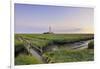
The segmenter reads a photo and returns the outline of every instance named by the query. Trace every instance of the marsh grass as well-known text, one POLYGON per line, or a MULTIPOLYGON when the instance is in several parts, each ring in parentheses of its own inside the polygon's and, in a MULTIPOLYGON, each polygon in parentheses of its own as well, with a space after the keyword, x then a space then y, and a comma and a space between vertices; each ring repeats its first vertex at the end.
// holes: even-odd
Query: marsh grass
POLYGON ((30 40, 34 46, 40 47, 44 47, 52 44, 64 44, 69 43, 76 42, 84 40, 91 39, 93 38, 93 34, 15 34, 15 42, 17 38, 20 37, 21 37, 27 40, 30 40))
POLYGON ((28 54, 28 52, 24 46, 23 42, 21 42, 17 40, 15 42, 15 57, 19 55, 20 53, 27 54, 28 54))
POLYGON ((15 65, 23 65, 36 64, 41 64, 44 63, 36 58, 36 57, 28 55, 23 55, 21 54, 15 58, 15 65))
POLYGON ((61 50, 63 49, 60 50, 49 52, 44 53, 44 56, 48 57, 49 61, 50 59, 49 63, 55 63, 68 62, 73 62, 86 61, 93 61, 94 59, 94 54, 93 49, 89 50, 88 49, 82 50, 61 50))
MULTIPOLYGON (((41 61, 34 56, 30 55, 30 53, 28 53, 24 46, 24 43, 21 41, 19 41, 19 38, 26 40, 28 40, 31 44, 32 47, 29 48, 31 48, 36 47, 42 51, 43 51, 43 48, 48 46, 51 45, 55 44, 59 45, 63 45, 63 44, 76 42, 90 39, 93 39, 93 34, 15 34, 15 65, 25 65, 34 64, 38 64, 45 63, 41 61)), ((94 59, 94 54, 93 47, 91 50, 90 47, 93 46, 93 42, 92 42, 90 43, 89 44, 89 49, 79 50, 67 50, 62 47, 59 50, 46 52, 42 52, 42 57, 47 60, 44 60, 48 63, 56 63, 67 62, 71 62, 86 61, 93 61, 94 59)))
POLYGON ((88 48, 89 49, 94 49, 94 41, 93 39, 90 43, 89 41, 88 48))

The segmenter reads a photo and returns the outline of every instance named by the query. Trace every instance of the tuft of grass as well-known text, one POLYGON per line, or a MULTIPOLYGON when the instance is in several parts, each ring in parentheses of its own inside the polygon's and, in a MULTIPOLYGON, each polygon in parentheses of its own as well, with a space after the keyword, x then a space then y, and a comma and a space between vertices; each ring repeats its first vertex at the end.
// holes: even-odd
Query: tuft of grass
POLYGON ((23 42, 16 40, 15 41, 15 57, 19 55, 21 53, 26 53, 27 55, 28 52, 24 46, 23 42))
POLYGON ((42 64, 42 61, 38 60, 36 57, 28 55, 20 55, 16 57, 15 60, 15 65, 23 65, 36 64, 42 64))
POLYGON ((91 41, 88 45, 88 49, 94 49, 94 41, 91 41))

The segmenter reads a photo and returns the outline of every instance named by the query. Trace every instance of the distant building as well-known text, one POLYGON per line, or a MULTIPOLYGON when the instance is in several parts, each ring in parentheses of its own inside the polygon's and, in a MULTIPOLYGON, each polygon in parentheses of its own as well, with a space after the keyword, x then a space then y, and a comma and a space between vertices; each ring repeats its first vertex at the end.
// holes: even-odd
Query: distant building
POLYGON ((50 30, 52 30, 50 25, 49 27, 49 31, 47 32, 42 33, 45 34, 55 34, 50 30))

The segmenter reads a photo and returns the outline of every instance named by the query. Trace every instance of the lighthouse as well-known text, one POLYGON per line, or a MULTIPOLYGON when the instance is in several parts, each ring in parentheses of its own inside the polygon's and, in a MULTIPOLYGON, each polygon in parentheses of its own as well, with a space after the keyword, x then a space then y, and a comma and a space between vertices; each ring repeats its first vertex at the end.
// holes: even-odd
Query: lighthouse
POLYGON ((50 25, 48 28, 48 32, 44 32, 43 34, 55 34, 50 30, 52 30, 50 25))
POLYGON ((51 26, 49 26, 49 33, 51 33, 51 26))

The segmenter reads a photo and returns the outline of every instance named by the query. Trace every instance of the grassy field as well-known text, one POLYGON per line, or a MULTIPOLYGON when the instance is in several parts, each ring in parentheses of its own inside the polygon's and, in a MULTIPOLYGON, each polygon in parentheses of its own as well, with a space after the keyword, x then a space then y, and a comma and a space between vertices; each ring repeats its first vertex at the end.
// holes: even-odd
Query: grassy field
POLYGON ((48 58, 47 59, 48 63, 56 63, 69 62, 73 62, 86 61, 93 61, 94 59, 93 55, 94 55, 93 49, 89 50, 88 49, 80 50, 65 50, 61 49, 61 50, 54 51, 52 52, 48 52, 44 53, 44 56, 48 58))
POLYGON ((31 40, 34 45, 39 47, 44 46, 46 46, 50 44, 61 44, 74 42, 79 41, 85 40, 93 38, 93 34, 15 34, 15 40, 17 40, 19 36, 19 39, 21 37, 28 40, 31 40))
POLYGON ((94 60, 94 50, 93 52, 94 44, 93 45, 94 41, 93 41, 87 45, 91 46, 87 49, 81 50, 75 51, 77 50, 68 50, 62 49, 62 48, 56 51, 46 52, 45 52, 43 48, 51 45, 62 45, 64 44, 77 42, 81 41, 90 40, 94 38, 94 35, 92 34, 15 34, 15 65, 23 65, 34 64, 49 63, 53 63, 68 62, 86 61, 90 61, 94 60), (32 53, 30 53, 30 49, 33 49, 42 57, 43 61, 40 61, 37 57, 32 55, 32 53), (90 47, 92 46, 93 48, 90 47))

